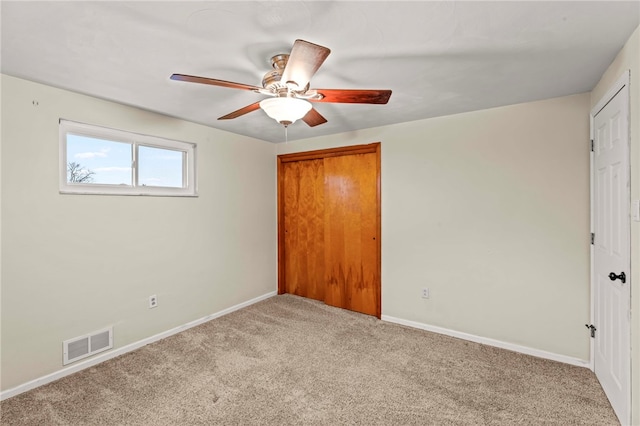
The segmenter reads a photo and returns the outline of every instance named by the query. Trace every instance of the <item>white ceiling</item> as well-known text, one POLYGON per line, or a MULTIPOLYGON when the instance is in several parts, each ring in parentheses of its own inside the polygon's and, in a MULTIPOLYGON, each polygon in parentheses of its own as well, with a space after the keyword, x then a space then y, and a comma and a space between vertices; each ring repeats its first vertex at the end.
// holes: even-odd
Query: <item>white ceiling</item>
POLYGON ((288 53, 297 37, 330 48, 332 52, 310 83, 312 88, 363 89, 391 89, 393 93, 388 105, 370 105, 318 103, 313 105, 329 122, 311 129, 300 120, 289 127, 288 138, 292 140, 590 91, 640 22, 640 2, 591 1, 473 2, 324 1, 208 2, 168 1, 71 1, 53 2, 1 1, 2 73, 126 104, 272 142, 284 141, 284 129, 260 110, 232 120, 218 121, 219 117, 265 97, 253 92, 169 80, 171 73, 190 74, 260 86, 262 77, 270 68, 269 58, 278 53, 288 53))

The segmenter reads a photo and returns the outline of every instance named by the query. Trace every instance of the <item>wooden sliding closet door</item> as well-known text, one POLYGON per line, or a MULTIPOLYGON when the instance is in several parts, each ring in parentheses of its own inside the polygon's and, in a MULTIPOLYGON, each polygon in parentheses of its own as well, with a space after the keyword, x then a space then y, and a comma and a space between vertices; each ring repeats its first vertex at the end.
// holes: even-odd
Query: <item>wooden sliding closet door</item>
POLYGON ((284 179, 284 192, 282 196, 284 203, 284 262, 287 266, 284 279, 285 285, 284 292, 323 301, 325 292, 324 275, 324 190, 323 159, 285 163, 282 172, 284 179))
POLYGON ((325 180, 324 238, 325 256, 325 303, 335 306, 372 315, 377 315, 379 281, 378 277, 377 244, 377 183, 376 164, 376 154, 372 153, 325 158, 324 162, 325 180))
POLYGON ((379 143, 278 156, 279 280, 279 293, 290 293, 323 301, 327 304, 379 317, 381 313, 380 288, 380 197, 379 186, 380 166, 379 143))

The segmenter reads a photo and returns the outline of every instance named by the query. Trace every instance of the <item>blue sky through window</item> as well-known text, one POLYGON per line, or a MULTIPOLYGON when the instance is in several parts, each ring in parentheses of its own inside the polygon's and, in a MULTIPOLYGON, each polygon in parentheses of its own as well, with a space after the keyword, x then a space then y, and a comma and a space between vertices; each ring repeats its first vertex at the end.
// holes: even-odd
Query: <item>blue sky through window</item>
MULTIPOLYGON (((97 184, 126 185, 132 186, 132 144, 127 142, 119 142, 67 133, 67 163, 74 162, 80 164, 83 170, 89 170, 94 172, 92 183, 97 184)), ((145 146, 138 146, 138 165, 139 185, 183 188, 183 158, 185 154, 181 151, 145 146)))
POLYGON ((92 183, 99 184, 132 185, 132 147, 130 143, 117 142, 72 134, 67 134, 67 163, 75 162, 81 165, 83 170, 89 170, 94 172, 92 183))
POLYGON ((149 186, 176 187, 183 187, 182 166, 184 153, 180 151, 144 146, 138 146, 138 170, 139 184, 149 186))

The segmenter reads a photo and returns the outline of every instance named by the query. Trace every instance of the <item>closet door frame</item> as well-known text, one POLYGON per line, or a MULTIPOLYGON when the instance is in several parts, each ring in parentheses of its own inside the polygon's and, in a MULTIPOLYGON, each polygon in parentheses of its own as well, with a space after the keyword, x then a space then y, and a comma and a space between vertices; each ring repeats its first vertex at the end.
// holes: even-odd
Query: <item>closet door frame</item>
POLYGON ((379 141, 375 143, 334 148, 279 155, 277 158, 278 210, 278 294, 284 294, 286 289, 285 276, 285 252, 284 206, 284 176, 283 168, 284 163, 327 158, 339 156, 376 153, 376 221, 377 263, 376 267, 377 279, 377 298, 378 302, 376 317, 381 318, 381 151, 380 153, 381 145, 379 141))

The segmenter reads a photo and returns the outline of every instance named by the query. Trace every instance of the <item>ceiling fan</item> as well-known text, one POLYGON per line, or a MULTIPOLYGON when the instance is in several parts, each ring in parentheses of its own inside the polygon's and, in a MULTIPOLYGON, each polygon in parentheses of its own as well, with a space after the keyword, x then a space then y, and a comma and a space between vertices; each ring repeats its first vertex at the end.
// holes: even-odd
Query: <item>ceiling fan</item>
POLYGON ((310 89, 310 80, 320 67, 330 53, 328 48, 298 39, 294 44, 290 54, 278 54, 271 58, 273 70, 266 73, 262 81, 262 87, 203 77, 180 74, 170 75, 172 80, 204 84, 251 91, 272 97, 251 104, 218 118, 220 120, 233 119, 261 108, 271 117, 286 127, 300 118, 311 127, 328 122, 309 102, 346 103, 377 104, 386 104, 391 96, 391 90, 360 90, 338 89, 310 89))

